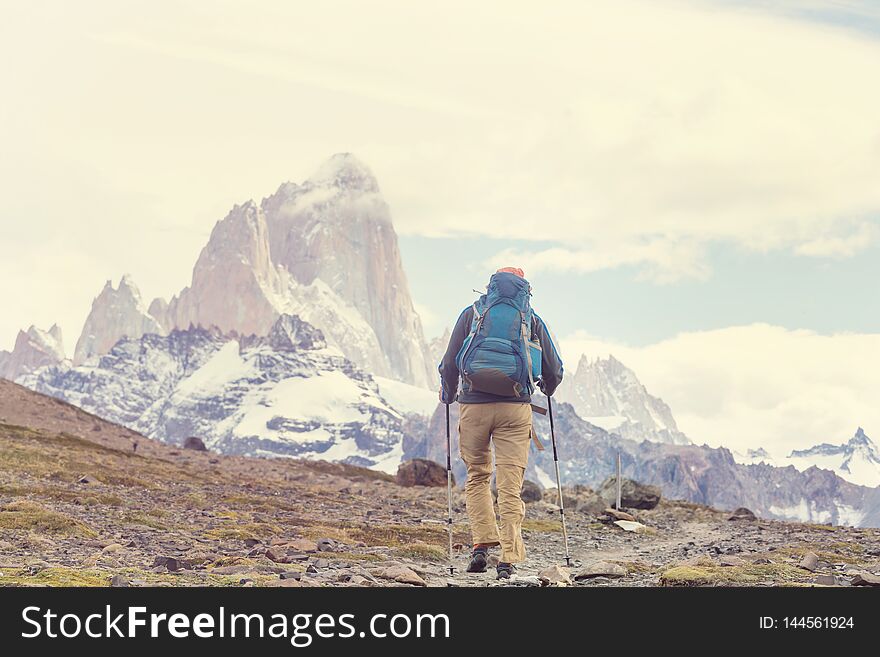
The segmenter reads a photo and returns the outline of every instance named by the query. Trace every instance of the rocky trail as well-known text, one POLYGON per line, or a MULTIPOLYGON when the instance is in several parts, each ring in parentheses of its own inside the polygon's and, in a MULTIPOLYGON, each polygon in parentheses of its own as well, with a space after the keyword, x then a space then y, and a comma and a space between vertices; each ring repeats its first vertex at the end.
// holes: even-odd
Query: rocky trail
POLYGON ((563 570, 563 541, 552 491, 534 494, 528 504, 524 532, 529 556, 513 580, 501 584, 494 579, 494 569, 476 576, 465 573, 469 541, 462 492, 455 491, 455 574, 450 577, 446 566, 446 487, 401 486, 390 476, 362 468, 312 461, 222 456, 199 450, 198 440, 185 449, 159 444, 58 401, 0 381, 0 585, 161 586, 527 586, 566 584, 574 586, 805 585, 880 584, 880 534, 879 530, 766 521, 690 503, 662 500, 653 509, 625 509, 638 523, 621 526, 594 504, 596 493, 581 486, 565 490, 573 567, 563 570))

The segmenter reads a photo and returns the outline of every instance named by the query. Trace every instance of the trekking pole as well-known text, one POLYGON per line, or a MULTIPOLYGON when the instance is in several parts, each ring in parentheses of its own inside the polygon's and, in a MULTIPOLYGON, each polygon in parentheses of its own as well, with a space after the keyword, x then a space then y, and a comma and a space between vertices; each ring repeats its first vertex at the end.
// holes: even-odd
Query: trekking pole
POLYGON ((447 459, 446 463, 447 475, 447 487, 448 509, 447 525, 448 541, 449 571, 451 577, 454 573, 453 556, 453 529, 452 506, 452 478, 451 459, 450 424, 450 408, 448 403, 445 404, 446 424, 446 443, 447 459))
POLYGON ((564 510, 563 494, 561 486, 559 464, 556 440, 555 439, 555 432, 551 398, 548 395, 548 407, 552 446, 558 495, 558 505, 560 514, 564 544, 566 565, 571 567, 571 560, 569 550, 568 540, 564 510))
POLYGON ((618 451, 617 456, 616 487, 617 494, 616 495, 616 509, 621 511, 621 460, 620 451, 618 451))

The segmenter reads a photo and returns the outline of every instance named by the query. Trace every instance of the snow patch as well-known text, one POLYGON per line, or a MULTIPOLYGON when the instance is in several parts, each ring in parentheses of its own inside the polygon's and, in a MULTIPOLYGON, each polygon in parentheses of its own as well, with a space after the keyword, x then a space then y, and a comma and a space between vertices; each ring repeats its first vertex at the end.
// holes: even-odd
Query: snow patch
POLYGON ((179 382, 176 388, 176 394, 195 397, 205 397, 210 396, 221 390, 229 383, 256 373, 256 369, 240 355, 239 345, 237 341, 229 341, 210 357, 205 364, 194 372, 188 377, 179 382))
POLYGON ((420 387, 383 377, 373 376, 378 385, 380 394, 389 404, 393 408, 400 413, 412 413, 424 416, 431 416, 439 403, 437 393, 420 387))

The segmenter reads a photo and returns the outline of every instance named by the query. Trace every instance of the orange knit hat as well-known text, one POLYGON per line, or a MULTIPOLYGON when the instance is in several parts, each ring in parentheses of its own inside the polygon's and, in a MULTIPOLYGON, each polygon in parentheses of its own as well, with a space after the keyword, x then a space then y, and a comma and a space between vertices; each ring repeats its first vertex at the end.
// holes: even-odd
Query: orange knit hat
POLYGON ((524 273, 522 269, 514 267, 504 267, 497 270, 496 273, 503 273, 501 272, 511 273, 519 277, 524 279, 524 273))

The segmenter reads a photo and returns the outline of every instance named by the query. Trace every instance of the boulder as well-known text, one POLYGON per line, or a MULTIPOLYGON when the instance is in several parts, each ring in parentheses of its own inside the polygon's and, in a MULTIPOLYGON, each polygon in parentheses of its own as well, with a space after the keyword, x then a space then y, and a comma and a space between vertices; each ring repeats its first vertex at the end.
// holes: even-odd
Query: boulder
POLYGON ((586 566, 574 576, 575 580, 591 579, 597 577, 619 578, 627 575, 626 569, 618 564, 606 561, 597 561, 586 566))
MULTIPOLYGON (((447 474, 445 468, 438 463, 434 461, 426 459, 417 458, 401 463, 396 474, 396 481, 398 485, 410 487, 415 486, 423 486, 434 487, 445 486, 447 482, 447 474)), ((455 484, 453 477, 453 485, 455 484)))
MULTIPOLYGON (((661 498, 661 491, 659 487, 640 483, 626 478, 621 478, 621 506, 625 508, 644 509, 653 509, 658 505, 661 498)), ((608 506, 616 506, 617 486, 616 476, 610 476, 599 487, 598 494, 606 501, 608 506)))
POLYGON ((819 561, 818 557, 815 553, 811 552, 807 552, 803 557, 800 563, 799 562, 799 567, 807 570, 813 572, 818 568, 819 561))
POLYGON ((183 446, 186 449, 203 452, 208 451, 202 439, 196 436, 190 436, 185 439, 183 446))
POLYGON ((524 480, 521 495, 523 502, 529 503, 541 501, 543 496, 543 493, 539 485, 529 480, 524 480))
POLYGON ((739 520, 751 521, 756 520, 756 515, 749 509, 744 507, 740 507, 733 511, 733 512, 728 519, 730 521, 741 521, 739 520))

